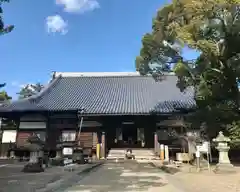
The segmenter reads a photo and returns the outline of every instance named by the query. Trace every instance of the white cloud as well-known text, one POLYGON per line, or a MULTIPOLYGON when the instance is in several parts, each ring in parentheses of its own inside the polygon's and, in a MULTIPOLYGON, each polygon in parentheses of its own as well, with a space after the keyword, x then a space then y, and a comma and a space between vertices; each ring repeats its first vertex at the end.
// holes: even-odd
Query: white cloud
POLYGON ((12 81, 11 84, 11 86, 15 87, 19 87, 20 85, 21 84, 17 81, 12 81))
POLYGON ((83 13, 87 11, 91 11, 100 7, 100 6, 97 0, 56 0, 56 4, 59 5, 64 6, 64 10, 65 12, 74 13, 83 13))
POLYGON ((53 16, 49 16, 46 18, 46 22, 47 32, 50 33, 59 33, 63 35, 65 35, 68 31, 67 29, 68 25, 66 21, 64 21, 64 19, 59 15, 55 15, 53 16))
POLYGON ((26 83, 24 84, 18 81, 12 81, 11 84, 12 87, 22 88, 26 87, 29 83, 26 83))
POLYGON ((27 84, 22 84, 21 83, 20 88, 23 88, 27 86, 27 84))

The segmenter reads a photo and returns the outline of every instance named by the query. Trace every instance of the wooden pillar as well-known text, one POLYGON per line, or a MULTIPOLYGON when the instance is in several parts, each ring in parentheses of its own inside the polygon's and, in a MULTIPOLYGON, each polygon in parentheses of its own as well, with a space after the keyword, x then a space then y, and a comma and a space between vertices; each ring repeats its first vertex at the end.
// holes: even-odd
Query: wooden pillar
POLYGON ((163 163, 164 160, 164 156, 165 158, 164 153, 164 145, 162 143, 160 146, 160 158, 163 163))
POLYGON ((159 153, 159 149, 158 136, 156 131, 154 134, 154 151, 155 153, 159 153))
POLYGON ((101 145, 102 143, 101 148, 101 158, 105 159, 106 157, 106 139, 105 132, 102 132, 101 141, 101 145))

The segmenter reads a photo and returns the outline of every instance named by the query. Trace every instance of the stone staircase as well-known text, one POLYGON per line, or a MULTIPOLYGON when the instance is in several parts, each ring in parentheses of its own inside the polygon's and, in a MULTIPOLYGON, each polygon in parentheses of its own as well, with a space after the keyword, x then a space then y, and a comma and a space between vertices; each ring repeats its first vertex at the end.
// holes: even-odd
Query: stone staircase
POLYGON ((134 155, 135 155, 135 159, 140 160, 155 160, 159 159, 159 157, 155 155, 154 151, 152 150, 154 149, 143 149, 139 148, 141 149, 134 149, 132 150, 134 155))
POLYGON ((108 153, 107 158, 108 160, 115 159, 125 159, 125 150, 127 149, 110 149, 108 153))
MULTIPOLYGON (((146 149, 140 148, 138 149, 132 149, 132 152, 135 157, 136 160, 157 160, 160 158, 158 157, 154 154, 153 149, 146 149)), ((108 152, 107 158, 108 160, 115 159, 125 159, 125 153, 126 149, 122 148, 123 149, 110 149, 109 154, 108 152)))

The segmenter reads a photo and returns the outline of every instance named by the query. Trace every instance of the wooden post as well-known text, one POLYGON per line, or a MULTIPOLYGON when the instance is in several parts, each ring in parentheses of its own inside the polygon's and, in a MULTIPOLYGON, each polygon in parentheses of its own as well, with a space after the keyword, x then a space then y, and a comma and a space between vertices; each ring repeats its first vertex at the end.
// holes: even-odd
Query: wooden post
POLYGON ((162 143, 160 146, 160 158, 163 163, 164 160, 164 145, 162 143))
POLYGON ((158 136, 156 131, 154 134, 154 151, 157 155, 159 153, 159 149, 158 136))
POLYGON ((101 147, 99 143, 97 143, 96 149, 96 153, 97 159, 100 159, 100 153, 101 147))

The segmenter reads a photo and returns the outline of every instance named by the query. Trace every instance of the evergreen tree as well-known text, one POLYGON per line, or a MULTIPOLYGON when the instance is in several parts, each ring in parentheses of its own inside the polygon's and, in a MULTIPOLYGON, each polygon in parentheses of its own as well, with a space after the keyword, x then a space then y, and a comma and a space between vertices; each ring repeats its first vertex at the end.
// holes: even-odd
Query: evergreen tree
POLYGON ((194 117, 195 121, 206 122, 209 128, 215 131, 220 131, 216 128, 222 129, 229 132, 231 137, 236 140, 231 124, 233 123, 234 129, 236 131, 236 123, 239 118, 239 94, 238 81, 240 78, 240 47, 238 46, 240 42, 240 11, 239 0, 197 0, 189 0, 183 1, 173 0, 171 3, 160 9, 153 21, 153 31, 143 37, 142 44, 143 46, 140 52, 140 56, 136 57, 136 68, 142 74, 151 73, 157 75, 162 75, 167 63, 171 62, 176 64, 174 70, 179 79, 177 85, 182 92, 189 87, 194 87, 195 97, 198 110, 196 114, 198 118, 194 117), (185 61, 181 54, 181 48, 186 46, 200 53, 200 56, 194 61, 185 61), (160 64, 157 70, 150 67, 152 62, 160 64))
POLYGON ((16 94, 18 94, 20 99, 27 98, 36 94, 40 92, 44 87, 42 84, 38 83, 34 84, 28 84, 21 89, 19 93, 16 94))

